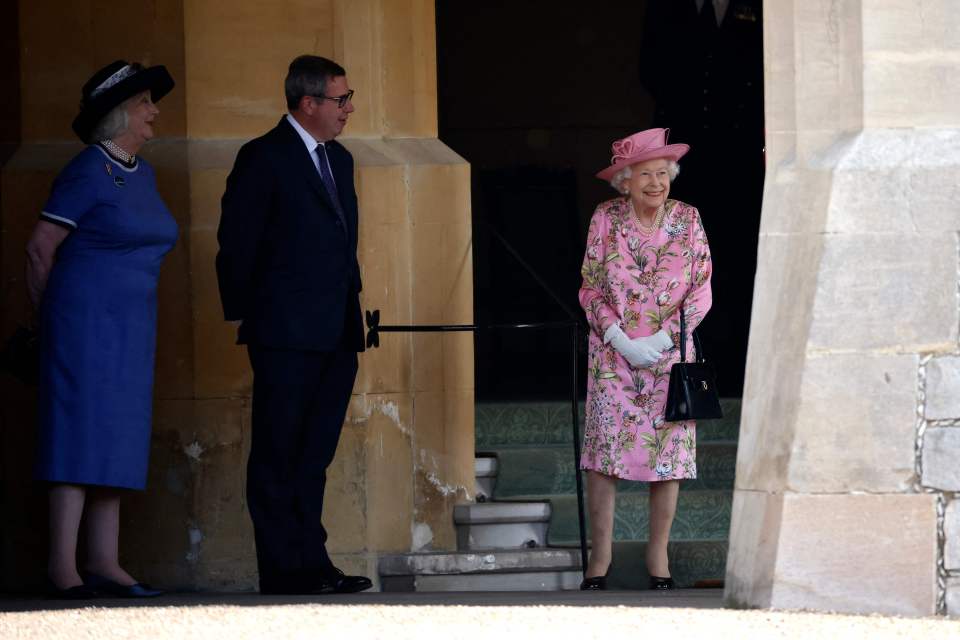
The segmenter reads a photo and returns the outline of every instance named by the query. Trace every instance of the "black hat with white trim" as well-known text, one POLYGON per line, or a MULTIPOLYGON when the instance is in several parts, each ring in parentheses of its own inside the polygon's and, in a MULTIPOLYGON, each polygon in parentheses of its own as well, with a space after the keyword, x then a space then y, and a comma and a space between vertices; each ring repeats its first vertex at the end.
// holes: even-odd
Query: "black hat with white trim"
POLYGON ((146 68, 139 64, 118 60, 96 72, 82 88, 81 110, 72 123, 73 131, 85 142, 96 126, 111 110, 132 96, 147 90, 151 91, 152 101, 157 102, 174 88, 174 81, 164 66, 160 65, 146 68))

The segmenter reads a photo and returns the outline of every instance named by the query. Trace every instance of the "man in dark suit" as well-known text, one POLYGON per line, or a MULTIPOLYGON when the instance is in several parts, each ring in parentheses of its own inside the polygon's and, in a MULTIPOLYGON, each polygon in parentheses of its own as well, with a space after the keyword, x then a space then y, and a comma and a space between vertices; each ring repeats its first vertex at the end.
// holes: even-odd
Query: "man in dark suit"
POLYGON ((372 586, 368 577, 345 575, 332 564, 325 547, 327 534, 321 521, 327 467, 333 460, 364 345, 359 296, 361 282, 357 255, 358 211, 351 154, 336 141, 354 107, 343 67, 323 57, 305 55, 292 60, 285 83, 288 112, 273 130, 241 147, 223 195, 216 266, 225 319, 239 322, 239 343, 246 344, 254 374, 251 454, 248 462, 247 499, 254 526, 261 593, 337 593, 361 591, 372 586))
POLYGON ((699 330, 708 356, 717 368, 721 392, 734 397, 742 392, 764 178, 763 29, 762 0, 648 0, 639 64, 641 82, 656 102, 653 126, 671 128, 670 141, 690 144, 691 150, 681 163, 681 172, 671 189, 671 195, 699 207, 714 261, 714 306, 699 330))

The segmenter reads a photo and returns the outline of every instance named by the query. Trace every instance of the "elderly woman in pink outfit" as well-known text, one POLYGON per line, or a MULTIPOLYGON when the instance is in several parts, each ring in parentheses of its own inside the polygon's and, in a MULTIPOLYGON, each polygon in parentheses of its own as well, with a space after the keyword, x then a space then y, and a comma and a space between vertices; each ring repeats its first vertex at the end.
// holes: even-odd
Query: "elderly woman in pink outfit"
POLYGON ((690 148, 686 144, 667 144, 668 129, 647 129, 614 143, 612 165, 596 175, 623 195, 599 204, 590 223, 579 298, 590 325, 585 433, 581 467, 588 471, 588 496, 592 549, 581 590, 605 589, 611 559, 617 479, 649 482, 650 526, 646 557, 651 589, 673 589, 666 547, 677 504, 680 479, 696 478, 695 422, 665 422, 664 413, 671 366, 679 360, 680 309, 683 305, 688 333, 692 333, 711 306, 711 257, 697 208, 668 198, 671 180, 680 172, 677 162, 690 148))

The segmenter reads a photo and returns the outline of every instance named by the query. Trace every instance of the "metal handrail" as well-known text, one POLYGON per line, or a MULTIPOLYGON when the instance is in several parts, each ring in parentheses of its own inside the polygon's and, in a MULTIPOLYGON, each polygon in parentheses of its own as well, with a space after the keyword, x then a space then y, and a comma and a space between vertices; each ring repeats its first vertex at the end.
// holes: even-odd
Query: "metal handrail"
POLYGON ((588 564, 584 499, 582 475, 580 469, 580 446, 578 396, 578 352, 582 319, 570 309, 498 231, 482 220, 476 220, 493 235, 564 312, 569 320, 556 322, 540 322, 493 324, 388 325, 380 325, 380 309, 364 312, 368 329, 366 344, 368 348, 379 347, 379 332, 472 332, 529 329, 569 328, 571 333, 570 351, 571 355, 571 384, 570 391, 572 436, 574 451, 574 464, 578 510, 578 521, 582 571, 585 576, 588 564))
POLYGON ((380 325, 380 310, 367 310, 365 314, 368 331, 366 338, 367 348, 379 347, 381 332, 468 332, 533 329, 569 328, 571 332, 571 385, 570 389, 572 430, 573 439, 577 498, 578 498, 578 519, 582 570, 585 574, 588 563, 586 539, 582 475, 579 468, 580 454, 578 407, 577 395, 578 389, 578 349, 580 324, 576 321, 543 322, 481 325, 474 324, 426 325, 380 325))

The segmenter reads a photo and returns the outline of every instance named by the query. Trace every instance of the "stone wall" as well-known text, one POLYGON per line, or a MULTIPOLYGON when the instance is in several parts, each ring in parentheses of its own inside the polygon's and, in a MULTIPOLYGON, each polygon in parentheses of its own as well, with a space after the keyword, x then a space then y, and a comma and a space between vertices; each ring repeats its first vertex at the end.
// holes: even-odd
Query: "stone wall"
POLYGON ((960 489, 960 356, 951 355, 928 355, 920 363, 921 404, 918 411, 917 472, 924 490, 932 492, 937 496, 938 540, 939 545, 938 564, 939 609, 953 616, 960 616, 960 501, 955 498, 960 489))
MULTIPOLYGON (((381 309, 384 324, 472 322, 472 279, 469 165, 438 141, 433 0, 287 0, 268 3, 246 0, 231 3, 163 1, 126 6, 121 13, 93 0, 70 3, 20 2, 21 145, 2 171, 2 314, 0 328, 5 336, 29 314, 22 284, 23 247, 56 173, 80 147, 69 138, 81 85, 93 71, 117 57, 167 65, 178 87, 160 103, 159 138, 142 153, 156 167, 160 192, 180 225, 180 242, 164 263, 161 280, 153 443, 148 491, 129 497, 122 512, 121 554, 129 569, 144 580, 176 588, 245 589, 255 585, 253 539, 244 499, 244 471, 249 442, 251 376, 245 350, 235 345, 234 331, 223 322, 213 265, 220 196, 239 145, 275 125, 285 110, 282 84, 288 62, 299 53, 313 53, 333 58, 346 67, 357 107, 341 141, 354 153, 360 208, 360 260, 364 278, 363 307, 381 309)), ((381 348, 361 355, 360 370, 338 454, 329 473, 324 519, 330 533, 329 548, 340 567, 374 576, 380 553, 455 547, 452 506, 471 497, 473 482, 473 353, 471 336, 384 334, 381 348)), ((44 564, 44 495, 30 480, 34 429, 33 391, 3 375, 2 456, 4 522, 2 536, 3 587, 39 582, 44 564)))
POLYGON ((960 18, 949 0, 907 1, 771 0, 765 3, 767 170, 725 594, 730 605, 923 615, 960 611, 956 541, 959 534, 953 491, 960 485, 956 462, 960 457, 960 376, 957 372, 960 196, 960 18))

